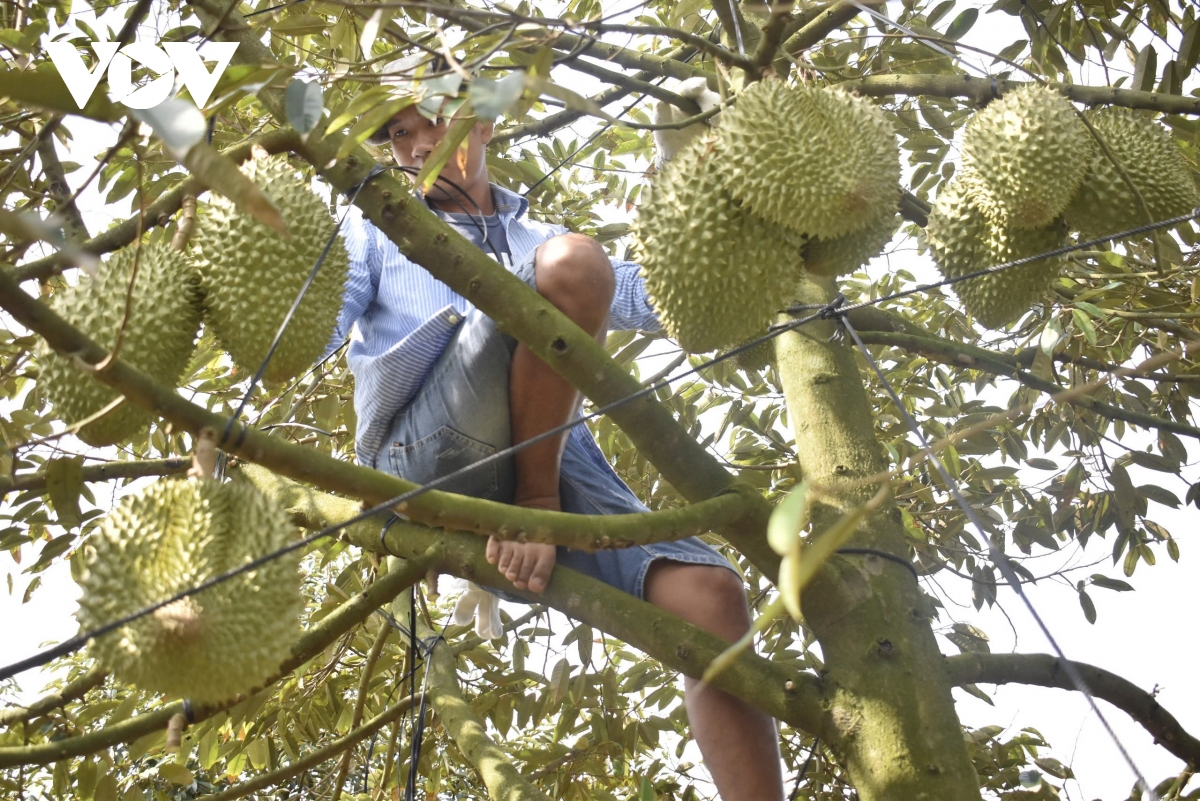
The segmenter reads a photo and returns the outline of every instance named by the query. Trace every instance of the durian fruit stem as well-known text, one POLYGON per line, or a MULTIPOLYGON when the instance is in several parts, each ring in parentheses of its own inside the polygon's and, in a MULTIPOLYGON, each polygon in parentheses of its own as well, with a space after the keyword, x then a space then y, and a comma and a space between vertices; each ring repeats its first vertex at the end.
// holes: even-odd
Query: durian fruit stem
POLYGON ((218 459, 217 446, 217 435, 214 429, 206 426, 196 435, 192 459, 192 464, 187 473, 189 478, 200 479, 211 479, 215 474, 218 459))
MULTIPOLYGON (((931 608, 911 572, 888 561, 870 562, 859 557, 837 557, 826 563, 802 597, 806 623, 820 642, 825 662, 822 692, 835 729, 823 738, 844 758, 861 801, 962 801, 980 798, 977 778, 963 740, 945 668, 930 624, 931 608)), ((777 363, 796 440, 797 457, 804 477, 826 489, 811 511, 814 532, 828 529, 846 512, 867 504, 878 485, 858 480, 886 470, 882 449, 875 437, 872 411, 852 352, 846 344, 829 342, 836 322, 816 321, 776 338, 777 363)), ((901 515, 891 498, 864 518, 850 544, 907 556, 901 515)), ((824 304, 833 298, 836 290, 830 279, 807 278, 799 288, 799 303, 824 304)))
POLYGON ((195 193, 185 193, 181 202, 181 210, 176 230, 171 241, 171 247, 177 251, 182 252, 186 250, 196 223, 197 211, 197 199, 195 193))
MULTIPOLYGON (((372 612, 421 579, 434 557, 433 553, 412 552, 413 557, 378 579, 363 592, 342 603, 337 609, 309 628, 292 647, 290 657, 282 663, 277 674, 262 685, 269 686, 319 654, 368 617, 372 612)), ((128 742, 165 728, 173 715, 183 711, 183 703, 179 700, 156 711, 140 715, 89 733, 41 744, 0 748, 0 769, 22 765, 39 765, 93 753, 120 743, 128 742)), ((193 706, 193 721, 198 722, 234 706, 249 696, 243 695, 215 704, 193 706)))
POLYGON ((404 698, 358 728, 351 728, 350 732, 341 738, 287 765, 249 780, 237 783, 225 791, 217 794, 204 796, 205 801, 232 801, 277 785, 290 778, 325 762, 341 753, 348 754, 354 746, 389 723, 397 720, 421 701, 423 696, 419 694, 404 698))
MULTIPOLYGON (((355 730, 361 723, 370 683, 375 667, 392 630, 386 622, 381 625, 363 666, 349 730, 355 730)), ((353 753, 349 749, 343 752, 333 786, 331 801, 340 801, 346 777, 349 770, 353 753)))

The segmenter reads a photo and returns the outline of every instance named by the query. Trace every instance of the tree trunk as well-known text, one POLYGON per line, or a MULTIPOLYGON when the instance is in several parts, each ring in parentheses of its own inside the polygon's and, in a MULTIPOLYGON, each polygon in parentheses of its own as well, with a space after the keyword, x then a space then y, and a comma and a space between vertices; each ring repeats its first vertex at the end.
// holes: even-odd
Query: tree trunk
MULTIPOLYGON (((831 745, 843 756, 861 801, 961 801, 980 798, 978 780, 967 752, 951 694, 951 686, 929 622, 932 608, 921 592, 914 573, 897 563, 874 555, 851 554, 832 557, 801 599, 806 625, 815 633, 823 651, 825 694, 838 737, 831 745)), ((777 338, 777 359, 803 476, 833 491, 812 508, 813 531, 819 536, 846 511, 864 505, 878 490, 877 484, 850 486, 848 480, 874 475, 887 468, 874 433, 871 408, 850 346, 828 341, 838 324, 820 319, 777 338)), ((900 510, 890 500, 863 521, 849 546, 889 552, 907 560, 900 510)), ((826 303, 834 294, 832 281, 808 278, 801 287, 801 303, 826 303)))

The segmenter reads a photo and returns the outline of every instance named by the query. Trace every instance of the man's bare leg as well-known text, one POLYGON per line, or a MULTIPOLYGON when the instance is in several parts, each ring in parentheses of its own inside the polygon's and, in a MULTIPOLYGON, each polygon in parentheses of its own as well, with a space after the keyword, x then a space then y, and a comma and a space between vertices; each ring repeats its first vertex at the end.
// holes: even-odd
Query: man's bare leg
MULTIPOLYGON (((614 289, 614 277, 610 261, 599 244, 584 235, 566 234, 547 241, 539 247, 534 265, 538 291, 581 328, 602 342, 606 335, 606 323, 614 289)), ((581 394, 522 344, 516 346, 510 369, 511 440, 516 445, 573 419, 579 408, 581 394)), ((559 491, 561 459, 567 433, 537 443, 515 454, 515 505, 560 510, 559 491)), ((544 591, 556 558, 553 545, 489 541, 485 555, 518 588, 539 592, 544 591)))
MULTIPOLYGON (((710 686, 701 686, 697 680, 685 677, 685 702, 691 731, 723 801, 781 801, 784 793, 777 733, 772 718, 729 694, 710 686)), ((646 576, 644 594, 647 601, 730 642, 737 640, 749 629, 750 620, 742 582, 734 573, 724 568, 659 560, 652 564, 646 576)))

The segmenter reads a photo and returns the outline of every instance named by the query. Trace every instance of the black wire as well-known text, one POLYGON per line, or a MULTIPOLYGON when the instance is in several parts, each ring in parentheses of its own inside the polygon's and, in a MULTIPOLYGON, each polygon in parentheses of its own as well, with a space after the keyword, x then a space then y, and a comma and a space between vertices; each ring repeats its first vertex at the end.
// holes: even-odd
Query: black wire
POLYGON ((814 740, 812 747, 808 756, 802 766, 798 774, 792 791, 788 798, 792 801, 796 799, 801 788, 801 782, 805 776, 810 765, 820 745, 820 738, 814 740))
MULTIPOLYGON (((700 372, 814 320, 840 316, 854 309, 874 305, 919 291, 1017 266, 1051 256, 1168 226, 1176 225, 1200 216, 1200 207, 1191 213, 1064 248, 989 268, 935 284, 927 285, 862 303, 843 305, 836 309, 832 304, 819 307, 814 313, 787 323, 773 325, 765 334, 705 361, 677 375, 669 377, 544 432, 398 495, 348 519, 209 579, 159 602, 136 611, 114 621, 78 635, 24 660, 12 663, 0 669, 0 681, 81 649, 92 638, 102 636, 171 604, 207 589, 336 533, 340 530, 421 495, 467 473, 563 433, 592 419, 602 416, 619 407, 669 386, 677 380, 700 372)), ((804 306, 791 306, 788 311, 812 308, 804 306)))

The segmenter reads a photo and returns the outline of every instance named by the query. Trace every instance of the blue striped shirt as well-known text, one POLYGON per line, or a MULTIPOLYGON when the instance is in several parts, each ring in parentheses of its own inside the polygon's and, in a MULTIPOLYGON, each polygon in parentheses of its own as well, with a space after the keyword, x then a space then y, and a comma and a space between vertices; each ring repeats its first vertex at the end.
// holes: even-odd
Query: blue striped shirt
MULTIPOLYGON (((350 264, 341 313, 327 355, 351 337, 347 360, 355 379, 354 403, 357 417, 356 452, 359 463, 373 467, 394 416, 413 399, 436 360, 443 352, 464 316, 475 306, 401 253, 395 243, 353 209, 343 228, 350 264)), ((530 220, 526 198, 493 184, 493 198, 511 248, 513 265, 521 265, 539 244, 566 231, 565 227, 530 220)), ((660 324, 648 300, 637 263, 613 260, 616 285, 609 321, 610 329, 658 331, 660 324)))

